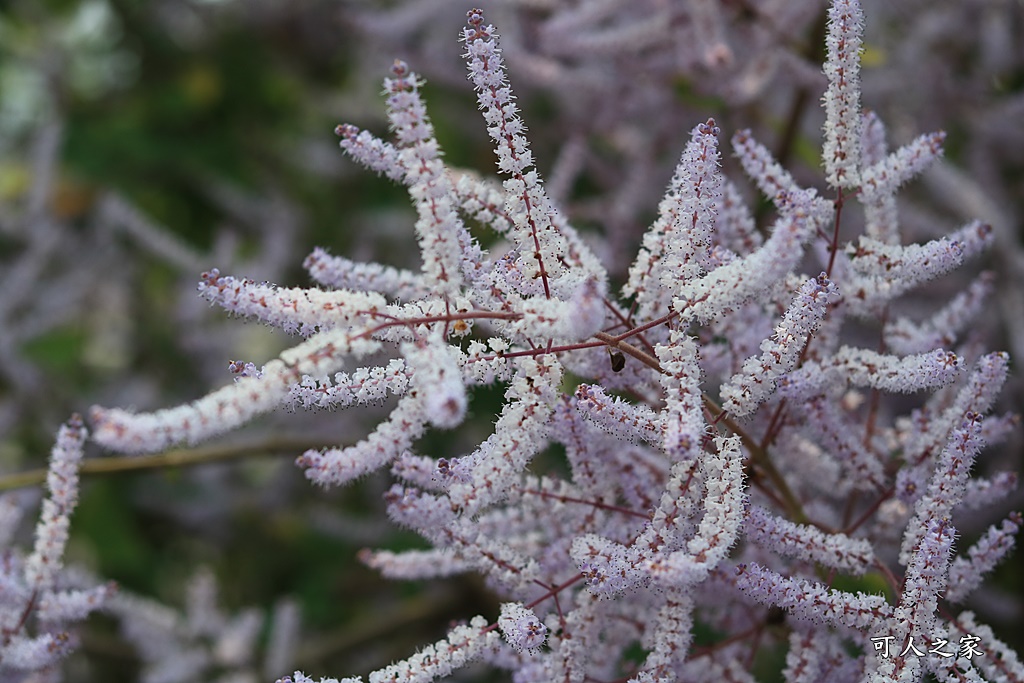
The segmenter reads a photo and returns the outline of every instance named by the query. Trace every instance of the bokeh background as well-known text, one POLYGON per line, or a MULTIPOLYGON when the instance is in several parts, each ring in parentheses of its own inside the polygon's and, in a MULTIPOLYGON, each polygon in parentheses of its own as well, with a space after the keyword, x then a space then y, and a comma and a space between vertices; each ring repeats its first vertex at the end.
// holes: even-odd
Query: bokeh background
MULTIPOLYGON (((291 286, 309 283, 300 263, 315 245, 354 258, 416 268, 411 209, 404 191, 349 162, 338 149, 332 128, 345 121, 386 134, 380 82, 397 56, 428 80, 425 96, 449 163, 489 173, 495 168, 456 42, 468 6, 444 0, 389 2, 326 0, 10 0, 0 5, 0 479, 43 466, 57 425, 94 404, 149 410, 190 400, 229 381, 228 360, 266 361, 295 340, 207 307, 194 293, 200 272, 210 269, 291 286)), ((384 474, 337 492, 310 487, 291 461, 307 447, 352 442, 363 436, 386 407, 365 412, 273 415, 192 455, 202 466, 158 460, 132 471, 89 476, 74 520, 68 560, 120 585, 129 610, 150 611, 160 628, 129 634, 117 613, 92 617, 67 668, 67 680, 272 680, 296 667, 317 675, 363 675, 443 636, 452 620, 497 610, 493 599, 473 577, 426 585, 385 583, 356 559, 361 547, 413 548, 419 541, 389 527, 383 514, 384 474), (173 641, 193 667, 187 679, 139 645, 147 639, 173 641)), ((621 280, 693 125, 713 115, 727 135, 748 126, 807 184, 822 186, 818 164, 825 3, 814 0, 637 0, 621 11, 612 4, 534 0, 483 7, 504 36, 512 84, 521 99, 539 167, 552 191, 621 280)), ((979 342, 1024 358, 1024 5, 1018 0, 869 2, 864 75, 865 105, 881 113, 895 145, 937 128, 948 132, 946 161, 907 191, 900 212, 913 239, 932 239, 977 216, 993 224, 999 245, 982 265, 997 272, 998 292, 975 333, 979 342)), ((1021 647, 1022 582, 1019 562, 1003 567, 979 599, 978 611, 1021 647)), ((421 450, 438 456, 462 453, 487 435, 501 393, 483 391, 473 399, 475 420, 455 434, 429 434, 421 450)), ((968 280, 954 277, 936 284, 908 307, 947 299, 968 280)), ((1001 457, 979 468, 1021 469, 1019 434, 1001 457)), ((998 511, 960 526, 965 542, 998 517, 998 511)), ((1024 406, 1016 378, 1005 392, 1003 410, 1024 406)), ((28 504, 39 489, 18 487, 28 504)), ((761 199, 759 218, 767 223, 769 206, 761 199)), ((727 157, 726 172, 741 178, 727 157)))

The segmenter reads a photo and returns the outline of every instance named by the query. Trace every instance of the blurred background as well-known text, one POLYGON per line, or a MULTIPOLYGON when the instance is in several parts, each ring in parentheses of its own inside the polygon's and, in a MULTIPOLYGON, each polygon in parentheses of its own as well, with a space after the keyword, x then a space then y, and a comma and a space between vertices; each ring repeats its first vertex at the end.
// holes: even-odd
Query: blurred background
MULTIPOLYGON (((199 273, 210 268, 293 287, 310 283, 300 263, 315 245, 352 258, 416 268, 411 207, 403 190, 348 161, 337 147, 333 126, 346 121, 385 135, 381 82, 394 58, 403 58, 428 81, 424 93, 449 163, 491 174, 494 163, 463 67, 458 38, 468 7, 445 0, 390 2, 326 0, 10 0, 0 5, 0 476, 44 466, 58 424, 95 404, 149 410, 189 401, 230 380, 228 360, 265 361, 296 341, 260 325, 231 319, 195 296, 199 273)), ((200 451, 203 466, 159 466, 87 478, 73 524, 69 560, 121 586, 124 598, 110 615, 93 616, 68 667, 67 680, 271 680, 298 667, 318 676, 364 674, 443 636, 452 619, 496 612, 496 603, 474 578, 425 585, 385 583, 356 560, 361 547, 414 548, 419 541, 391 528, 383 514, 384 474, 337 492, 310 487, 291 462, 304 448, 351 443, 365 435, 385 407, 349 413, 273 415, 200 451), (150 615, 127 625, 127 613, 150 615)), ((622 280, 693 125, 714 115, 726 136, 748 127, 805 183, 819 187, 824 3, 814 0, 639 0, 620 10, 615 3, 525 0, 485 9, 499 31, 540 168, 552 192, 622 280)), ((1024 7, 1019 0, 869 2, 863 78, 865 106, 881 113, 894 147, 933 129, 948 131, 946 161, 900 197, 908 240, 933 239, 978 216, 995 226, 998 246, 982 265, 996 272, 999 291, 972 339, 1024 359, 1024 259, 1021 241, 1024 180, 1024 7)), ((421 450, 436 455, 460 454, 487 435, 501 392, 481 392, 473 404, 477 420, 457 434, 429 434, 421 450)), ((1006 564, 977 609, 987 620, 1010 625, 1021 616, 1022 575, 1006 564)), ((937 283, 908 307, 950 298, 971 273, 937 283)), ((1020 470, 1020 436, 991 468, 1020 470)), ((998 511, 960 527, 965 541, 998 518, 998 511)), ((1019 380, 1004 392, 1004 410, 1024 406, 1019 380)), ((750 194, 764 225, 769 204, 750 194)), ((29 505, 39 492, 27 486, 19 493, 29 505)), ((741 179, 726 149, 726 173, 741 179)))

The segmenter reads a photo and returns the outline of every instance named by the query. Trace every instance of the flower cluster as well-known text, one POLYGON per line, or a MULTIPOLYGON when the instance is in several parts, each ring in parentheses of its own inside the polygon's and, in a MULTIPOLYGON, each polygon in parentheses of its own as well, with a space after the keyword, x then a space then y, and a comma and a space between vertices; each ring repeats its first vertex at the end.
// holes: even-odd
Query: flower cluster
POLYGON ((44 500, 32 554, 26 558, 10 545, 21 515, 21 507, 10 493, 0 499, 0 544, 5 548, 0 573, 0 673, 6 680, 18 680, 49 668, 75 646, 75 640, 69 627, 103 605, 116 592, 113 584, 88 587, 89 580, 63 568, 63 556, 69 535, 70 517, 78 501, 78 474, 87 433, 80 416, 74 415, 59 431, 52 451, 46 484, 50 495, 44 500))
MULTIPOLYGON (((316 485, 339 486, 386 467, 396 479, 385 495, 389 518, 430 542, 427 551, 367 551, 360 558, 392 579, 425 579, 478 571, 503 601, 500 614, 474 617, 410 658, 368 674, 370 683, 421 682, 443 677, 475 660, 512 671, 516 682, 605 680, 670 681, 753 680, 750 662, 774 638, 789 645, 783 676, 789 681, 915 681, 930 673, 942 680, 1022 680, 1024 670, 1011 650, 969 611, 956 616, 942 603, 960 603, 1010 550, 1021 519, 1015 512, 970 548, 957 548, 957 510, 1007 493, 1010 478, 969 479, 973 463, 1013 428, 1014 416, 989 414, 1008 372, 1008 355, 983 352, 963 336, 993 287, 987 274, 922 323, 896 315, 898 297, 980 255, 993 241, 990 227, 975 221, 925 244, 902 244, 895 194, 941 154, 944 134, 927 134, 890 153, 880 118, 861 109, 860 58, 864 21, 858 0, 833 0, 828 16, 822 188, 803 186, 745 129, 731 135, 731 152, 775 211, 764 230, 722 168, 723 128, 712 118, 696 124, 618 298, 604 264, 561 211, 540 177, 494 27, 474 8, 461 35, 469 76, 496 155, 500 183, 445 164, 422 95, 423 79, 398 60, 384 84, 392 141, 346 124, 336 130, 349 157, 405 187, 417 214, 414 229, 423 262, 418 272, 356 262, 316 250, 304 265, 321 287, 288 288, 207 271, 199 283, 200 296, 234 314, 254 318, 302 338, 266 366, 231 360, 235 381, 189 404, 145 414, 94 406, 93 437, 105 449, 132 454, 203 442, 275 408, 348 407, 388 402, 392 412, 360 442, 302 453, 296 462, 316 485), (468 453, 421 454, 417 441, 430 430, 456 430, 469 418, 473 386, 502 386, 505 398, 490 435, 468 453), (868 646, 871 636, 907 643, 947 639, 968 631, 980 634, 992 659, 881 657, 868 646), (854 201, 863 208, 863 229, 851 239, 851 209, 854 201), (498 236, 498 244, 482 246, 478 226, 498 236), (717 634, 711 643, 694 644, 697 628, 717 634), (865 576, 886 584, 890 595, 875 594, 865 576), (839 574, 860 588, 847 590, 831 585, 839 574)), ((23 579, 31 594, 51 592, 71 505, 62 484, 72 478, 55 458, 50 502, 23 579)), ((313 681, 300 671, 284 681, 313 681)), ((728 57, 711 48, 708 60, 728 57)))

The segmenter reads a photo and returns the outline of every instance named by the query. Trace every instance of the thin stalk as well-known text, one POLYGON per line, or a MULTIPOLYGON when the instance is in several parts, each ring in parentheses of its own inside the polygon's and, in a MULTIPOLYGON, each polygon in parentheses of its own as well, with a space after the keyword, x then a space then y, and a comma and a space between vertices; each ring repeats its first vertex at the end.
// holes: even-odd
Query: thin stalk
MULTIPOLYGON (((109 474, 174 467, 183 467, 250 457, 257 457, 281 453, 288 454, 327 446, 322 440, 317 441, 296 437, 266 439, 253 443, 228 444, 201 448, 176 449, 153 455, 90 458, 83 461, 80 470, 81 475, 109 474)), ((46 480, 47 468, 41 468, 0 477, 0 491, 4 491, 41 485, 46 480)))

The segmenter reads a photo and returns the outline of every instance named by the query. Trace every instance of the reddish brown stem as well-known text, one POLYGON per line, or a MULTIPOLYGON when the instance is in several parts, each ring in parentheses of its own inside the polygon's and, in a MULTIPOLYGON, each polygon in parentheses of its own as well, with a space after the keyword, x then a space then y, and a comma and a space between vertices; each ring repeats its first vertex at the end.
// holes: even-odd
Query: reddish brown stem
POLYGON ((834 203, 835 207, 835 214, 833 232, 830 247, 830 255, 826 273, 830 278, 833 269, 838 247, 838 242, 842 210, 844 202, 843 188, 839 187, 837 191, 837 195, 834 203))
POLYGON ((624 514, 641 518, 646 520, 650 518, 650 515, 642 513, 623 507, 590 500, 555 494, 539 490, 533 489, 520 488, 521 492, 540 496, 546 498, 552 498, 562 502, 584 504, 600 509, 617 512, 624 514))
POLYGON ((380 318, 389 319, 391 322, 384 323, 356 335, 354 339, 368 337, 384 329, 397 326, 425 324, 437 322, 443 322, 448 323, 458 320, 489 319, 499 319, 512 320, 520 318, 522 314, 509 312, 470 311, 462 313, 447 313, 443 315, 418 317, 414 318, 401 318, 377 311, 359 311, 360 314, 380 318))

